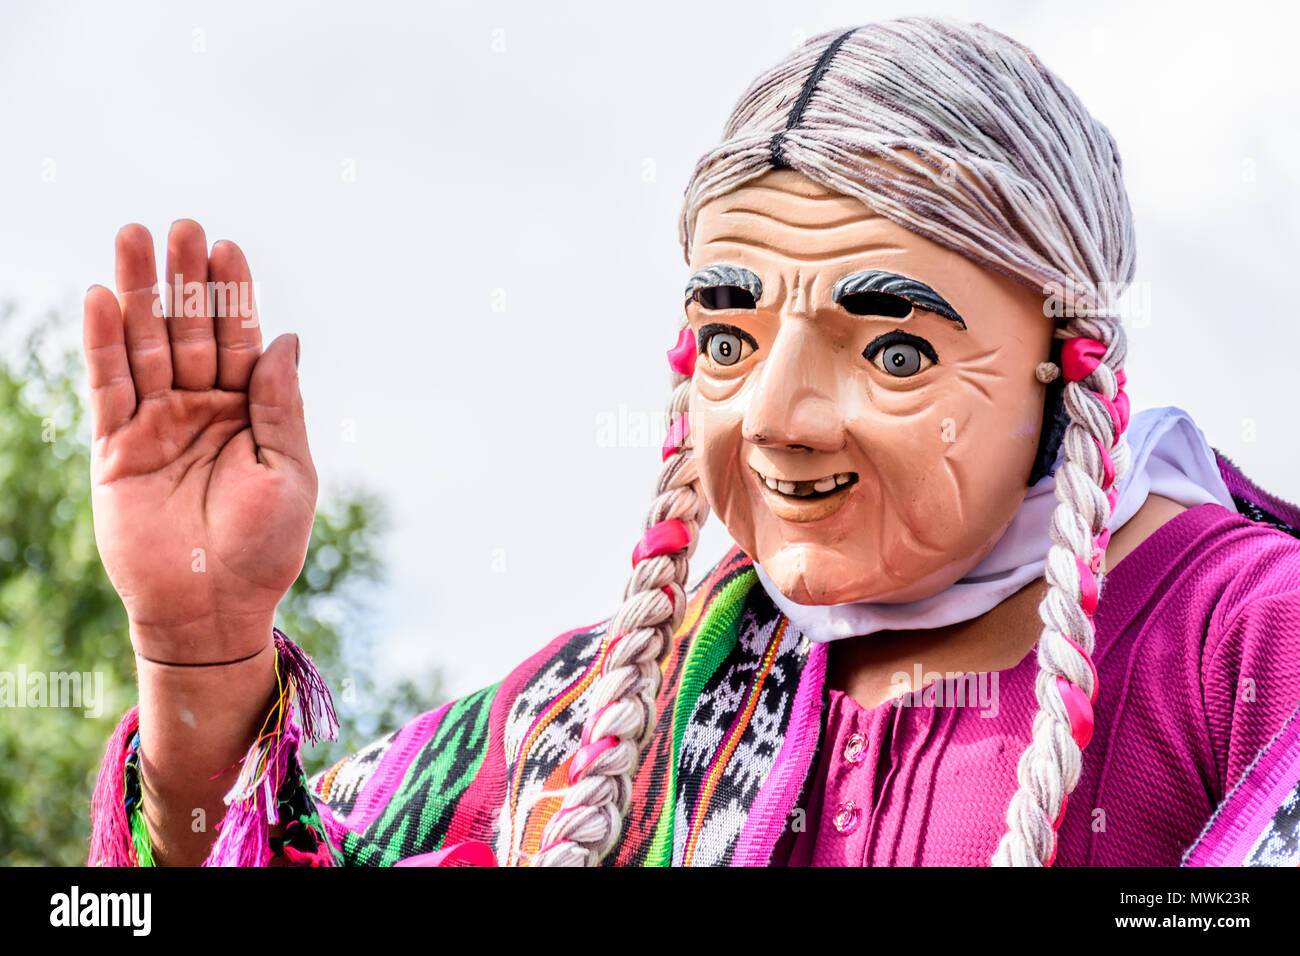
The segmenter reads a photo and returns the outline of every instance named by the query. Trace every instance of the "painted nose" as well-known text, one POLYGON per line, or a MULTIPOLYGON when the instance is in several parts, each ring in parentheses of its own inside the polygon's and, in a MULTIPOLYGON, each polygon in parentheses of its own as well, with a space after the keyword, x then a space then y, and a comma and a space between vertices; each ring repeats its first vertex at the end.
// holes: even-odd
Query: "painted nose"
POLYGON ((761 446, 833 453, 843 449, 845 441, 841 415, 832 396, 835 385, 833 364, 826 343, 821 341, 807 322, 787 320, 783 323, 762 366, 760 377, 745 413, 742 425, 742 436, 750 443, 761 446))

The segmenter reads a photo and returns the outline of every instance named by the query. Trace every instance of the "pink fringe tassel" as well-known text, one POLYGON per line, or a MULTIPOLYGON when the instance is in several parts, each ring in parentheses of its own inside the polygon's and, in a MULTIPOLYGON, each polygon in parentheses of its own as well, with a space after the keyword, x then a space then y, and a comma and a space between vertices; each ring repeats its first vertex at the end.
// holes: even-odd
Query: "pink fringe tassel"
POLYGON ((277 628, 274 633, 280 677, 290 688, 286 694, 284 724, 270 742, 260 741, 243 758, 245 763, 260 760, 262 749, 267 749, 263 772, 252 782, 251 791, 229 801, 227 812, 218 826, 219 836, 203 866, 267 866, 272 858, 269 842, 269 827, 278 820, 277 795, 288 774, 297 764, 299 743, 304 737, 312 743, 320 742, 322 730, 333 740, 338 726, 337 715, 326 683, 308 656, 277 628), (301 701, 302 728, 295 719, 294 699, 301 701))
POLYGON ((302 727, 305 738, 314 745, 324 739, 335 740, 339 725, 331 694, 325 681, 306 653, 276 628, 274 632, 281 676, 295 685, 298 697, 302 705, 302 727))
POLYGON ((108 741, 91 802, 91 835, 88 866, 135 866, 137 861, 129 822, 124 803, 124 758, 129 741, 138 729, 138 707, 132 706, 120 721, 108 741))
MULTIPOLYGON (((297 747, 302 733, 294 719, 292 704, 287 704, 288 711, 283 729, 270 742, 265 765, 265 774, 256 780, 253 792, 245 798, 231 801, 225 814, 218 826, 219 835, 203 865, 207 867, 240 866, 266 867, 273 857, 269 842, 269 827, 278 820, 275 795, 297 757, 297 747)), ((259 749, 268 745, 259 743, 245 756, 244 761, 259 759, 259 749)))

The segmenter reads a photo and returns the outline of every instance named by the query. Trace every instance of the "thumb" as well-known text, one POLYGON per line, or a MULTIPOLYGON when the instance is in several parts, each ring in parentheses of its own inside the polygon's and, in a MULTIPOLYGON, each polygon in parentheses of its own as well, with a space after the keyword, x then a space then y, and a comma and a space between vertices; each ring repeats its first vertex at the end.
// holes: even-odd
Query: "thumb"
POLYGON ((287 333, 276 338, 258 359, 252 371, 248 395, 250 423, 259 461, 274 470, 293 466, 309 472, 312 468, 297 370, 298 338, 297 334, 287 333))

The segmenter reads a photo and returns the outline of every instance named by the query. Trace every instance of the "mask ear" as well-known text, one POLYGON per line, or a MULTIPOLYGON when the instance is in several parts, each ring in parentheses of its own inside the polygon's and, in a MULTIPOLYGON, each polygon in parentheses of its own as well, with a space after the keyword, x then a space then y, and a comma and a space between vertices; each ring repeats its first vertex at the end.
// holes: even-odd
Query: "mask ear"
MULTIPOLYGON (((1056 459, 1069 421, 1064 405, 1063 396, 1066 381, 1063 375, 1058 375, 1056 379, 1046 385, 1043 421, 1038 448, 1028 483, 1031 487, 1043 477, 1054 473, 1056 459)), ((1064 340, 1053 338, 1050 360, 1060 366, 1061 353, 1064 340)))

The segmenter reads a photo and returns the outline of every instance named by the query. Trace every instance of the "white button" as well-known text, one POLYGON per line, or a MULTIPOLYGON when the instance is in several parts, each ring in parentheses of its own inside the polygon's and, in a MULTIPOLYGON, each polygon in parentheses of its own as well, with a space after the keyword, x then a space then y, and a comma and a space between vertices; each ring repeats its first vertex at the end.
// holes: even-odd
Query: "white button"
POLYGON ((843 753, 843 759, 850 764, 856 764, 860 763, 865 759, 866 741, 864 736, 859 733, 854 733, 848 739, 845 745, 843 753))

